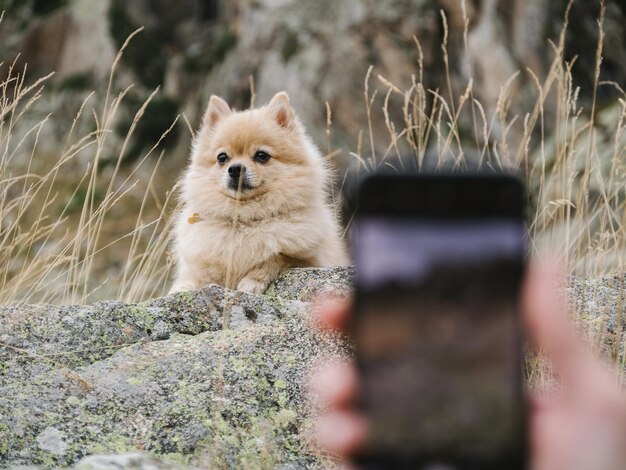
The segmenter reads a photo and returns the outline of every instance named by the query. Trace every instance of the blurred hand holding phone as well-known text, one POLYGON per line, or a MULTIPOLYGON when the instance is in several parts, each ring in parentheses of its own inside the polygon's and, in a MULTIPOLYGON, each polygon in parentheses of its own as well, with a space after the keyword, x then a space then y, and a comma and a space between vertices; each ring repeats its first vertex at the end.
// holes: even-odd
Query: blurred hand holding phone
MULTIPOLYGON (((522 383, 522 320, 529 324, 529 332, 541 346, 550 345, 550 308, 566 326, 553 338, 560 348, 584 350, 569 329, 552 284, 532 284, 522 292, 525 254, 522 187, 515 179, 504 177, 377 176, 366 181, 361 188, 354 235, 357 286, 348 328, 356 344, 356 373, 345 379, 335 374, 333 387, 324 387, 324 376, 316 387, 331 405, 331 412, 320 420, 317 439, 328 449, 350 454, 360 468, 511 469, 535 468, 555 470, 575 468, 617 470, 623 463, 605 451, 606 466, 579 466, 585 459, 570 457, 580 450, 562 437, 568 433, 553 427, 567 416, 575 431, 580 414, 573 409, 559 406, 560 420, 545 420, 555 415, 553 408, 529 407, 522 383), (334 418, 344 425, 327 426, 334 418)), ((604 378, 594 377, 614 411, 608 423, 613 440, 626 439, 626 410, 621 393, 590 358, 580 369, 604 378)), ((326 316, 331 320, 346 316, 349 311, 330 307, 326 316)))
POLYGON ((433 465, 467 469, 523 469, 526 454, 525 409, 522 390, 521 365, 522 347, 518 306, 525 254, 522 186, 516 179, 507 177, 423 176, 378 175, 367 179, 360 189, 353 241, 357 274, 355 303, 351 331, 355 340, 357 365, 362 381, 359 405, 370 423, 368 442, 359 460, 363 468, 426 468, 433 465))

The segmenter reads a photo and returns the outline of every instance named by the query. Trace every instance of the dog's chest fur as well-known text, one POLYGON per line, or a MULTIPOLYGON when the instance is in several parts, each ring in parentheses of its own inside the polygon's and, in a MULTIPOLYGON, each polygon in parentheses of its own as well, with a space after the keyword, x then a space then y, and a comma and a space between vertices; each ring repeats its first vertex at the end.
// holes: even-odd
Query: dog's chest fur
POLYGON ((208 221, 204 220, 193 224, 183 222, 183 226, 178 235, 178 248, 185 259, 193 261, 194 274, 205 283, 216 283, 234 288, 239 280, 253 268, 276 254, 290 251, 290 238, 303 236, 294 234, 302 229, 295 221, 275 220, 262 220, 249 224, 233 221, 208 221))

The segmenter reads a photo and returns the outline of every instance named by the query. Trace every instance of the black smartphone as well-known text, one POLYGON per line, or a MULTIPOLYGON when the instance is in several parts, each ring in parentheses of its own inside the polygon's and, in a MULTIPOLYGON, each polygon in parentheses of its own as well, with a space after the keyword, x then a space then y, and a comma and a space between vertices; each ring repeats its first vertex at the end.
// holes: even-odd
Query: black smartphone
POLYGON ((361 469, 449 469, 514 470, 527 468, 526 410, 522 374, 522 332, 519 308, 526 253, 526 230, 524 218, 524 187, 517 178, 509 176, 377 175, 365 179, 359 188, 353 239, 356 268, 356 293, 351 325, 360 377, 359 405, 368 423, 368 439, 356 459, 361 469))

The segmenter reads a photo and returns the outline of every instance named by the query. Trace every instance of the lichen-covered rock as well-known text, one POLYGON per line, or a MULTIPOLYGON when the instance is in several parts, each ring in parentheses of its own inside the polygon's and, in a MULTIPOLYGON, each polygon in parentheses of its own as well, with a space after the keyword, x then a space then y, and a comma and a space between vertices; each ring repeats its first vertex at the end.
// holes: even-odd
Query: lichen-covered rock
POLYGON ((76 470, 108 470, 112 469, 145 470, 181 470, 185 468, 191 469, 193 467, 188 467, 181 464, 176 464, 166 463, 156 458, 139 453, 128 453, 117 455, 96 455, 83 458, 79 463, 75 466, 76 470))
POLYGON ((336 335, 317 331, 312 323, 310 306, 316 292, 331 292, 345 295, 350 287, 352 271, 348 268, 293 270, 272 285, 268 296, 255 296, 214 286, 133 305, 107 301, 90 306, 33 306, 0 308, 0 465, 72 466, 80 462, 77 468, 168 468, 170 464, 217 468, 326 468, 333 463, 311 449, 304 437, 312 415, 303 387, 310 369, 323 358, 347 355, 347 345, 336 335), (139 453, 159 456, 163 464, 140 456, 80 460, 89 455, 139 453))
POLYGON ((311 268, 293 269, 286 272, 275 281, 266 291, 265 295, 274 296, 283 300, 309 302, 319 298, 338 296, 344 296, 350 291, 354 274, 354 267, 338 267, 336 268, 311 268))
POLYGON ((208 331, 222 330, 225 322, 234 327, 257 323, 265 323, 282 315, 278 307, 282 306, 274 299, 253 296, 242 292, 229 291, 213 285, 194 292, 184 292, 134 305, 111 301, 99 302, 90 306, 68 306, 32 305, 20 307, 0 307, 3 322, 0 326, 0 339, 6 347, 30 356, 62 354, 65 365, 73 366, 89 363, 109 356, 121 347, 142 341, 166 339, 173 333, 193 335, 208 331))
MULTIPOLYGON (((317 330, 312 323, 311 306, 317 295, 349 295, 354 268, 298 268, 285 273, 260 297, 212 286, 134 305, 106 301, 90 306, 33 306, 0 308, 0 467, 29 466, 36 468, 72 466, 77 469, 157 469, 210 468, 291 469, 332 467, 335 462, 311 449, 305 436, 315 414, 306 397, 304 387, 310 369, 324 359, 349 355, 349 347, 341 337, 317 330)), ((625 331, 624 276, 585 280, 571 278, 566 290, 573 312, 605 354, 623 364, 625 331)))
POLYGON ((626 275, 613 275, 590 279, 570 278, 568 287, 566 291, 571 311, 574 315, 576 321, 581 325, 584 333, 591 344, 601 355, 622 366, 626 363, 626 353, 625 349, 626 341, 626 275))

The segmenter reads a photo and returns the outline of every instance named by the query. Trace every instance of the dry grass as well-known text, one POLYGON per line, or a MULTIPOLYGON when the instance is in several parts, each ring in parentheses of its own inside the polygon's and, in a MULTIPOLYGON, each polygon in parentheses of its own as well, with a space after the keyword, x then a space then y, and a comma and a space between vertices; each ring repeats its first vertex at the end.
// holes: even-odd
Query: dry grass
MULTIPOLYGON (((368 123, 369 148, 362 150, 359 135, 359 149, 351 155, 366 172, 386 165, 402 172, 408 153, 418 169, 478 167, 504 169, 520 174, 526 179, 530 212, 528 216, 528 238, 531 256, 539 258, 547 256, 560 258, 566 272, 587 279, 625 272, 626 250, 626 233, 623 229, 626 216, 626 135, 623 130, 626 113, 626 95, 618 84, 599 82, 603 48, 604 2, 598 22, 599 38, 596 51, 595 79, 590 106, 579 103, 579 91, 572 75, 572 64, 564 56, 569 10, 565 12, 563 29, 557 43, 550 42, 553 60, 545 79, 541 81, 531 69, 516 72, 501 89, 496 109, 490 113, 474 96, 474 81, 471 75, 463 92, 454 97, 448 68, 446 17, 441 12, 445 30, 442 52, 448 78, 443 92, 429 89, 424 85, 421 47, 417 37, 415 41, 420 59, 410 87, 405 90, 380 75, 376 78, 386 91, 381 112, 377 112, 377 91, 372 91, 372 67, 365 78, 365 101, 368 123), (535 102, 521 105, 512 90, 523 73, 534 83, 535 102), (596 98, 598 86, 614 86, 621 95, 617 102, 601 112, 597 109, 596 98), (373 128, 375 119, 383 120, 390 136, 386 150, 381 154, 375 151, 373 128), (391 97, 403 103, 401 122, 392 122, 391 97), (471 138, 462 138, 462 128, 472 123, 471 138), (523 114, 512 111, 526 108, 523 114)), ((575 313, 590 342, 606 354, 606 342, 611 343, 609 354, 623 373, 625 363, 622 309, 617 313, 616 328, 612 339, 607 338, 607 314, 585 319, 580 311, 575 313)), ((540 357, 531 357, 527 364, 529 381, 534 384, 552 384, 553 378, 549 365, 540 357)), ((468 22, 466 18, 465 41, 467 51, 468 22)), ((616 288, 623 289, 623 281, 616 288)))
MULTIPOLYGON (((611 108, 599 114, 596 108, 595 98, 597 87, 617 85, 599 82, 603 33, 597 46, 596 77, 591 106, 586 108, 578 103, 579 90, 572 79, 571 66, 564 58, 564 47, 568 16, 558 44, 551 43, 554 58, 546 79, 541 83, 532 70, 523 71, 535 82, 535 101, 524 115, 515 114, 511 111, 517 104, 511 90, 513 83, 521 78, 519 71, 502 87, 495 112, 488 113, 473 93, 474 79, 470 78, 463 93, 454 98, 449 77, 446 86, 447 97, 437 91, 424 88, 422 60, 409 88, 405 90, 379 75, 377 80, 387 89, 380 116, 389 132, 387 150, 381 155, 375 151, 372 128, 377 91, 370 92, 371 67, 365 81, 365 103, 368 119, 369 149, 363 154, 361 149, 351 154, 368 170, 387 165, 401 171, 407 152, 412 155, 418 168, 423 169, 430 156, 430 168, 450 165, 463 170, 471 160, 473 166, 507 169, 524 175, 529 189, 529 200, 532 211, 529 215, 529 238, 533 255, 559 254, 571 271, 583 276, 593 277, 614 272, 624 272, 625 236, 620 228, 626 209, 624 194, 626 175, 624 120, 626 109, 626 94, 611 108), (403 101, 403 122, 391 122, 390 98, 394 94, 403 101), (463 125, 461 121, 473 123, 471 139, 461 137, 463 125), (547 102, 554 103, 555 112, 546 113, 547 102), (545 135, 547 129, 554 129, 550 136, 545 135)), ((442 48, 445 64, 447 64, 446 34, 442 48)), ((416 45, 421 58, 420 42, 415 38, 416 45)), ((603 24, 603 15, 599 20, 600 32, 603 24)))
POLYGON ((17 304, 35 302, 68 303, 86 303, 99 298, 99 290, 106 285, 108 294, 127 301, 135 301, 163 294, 168 280, 170 263, 166 256, 169 224, 167 214, 171 208, 170 191, 162 200, 154 186, 154 179, 161 159, 151 158, 160 141, 129 171, 121 169, 122 160, 135 129, 155 91, 136 114, 126 137, 117 151, 117 158, 111 171, 102 171, 103 152, 110 147, 116 116, 129 88, 113 96, 115 72, 126 44, 118 55, 112 68, 108 88, 98 110, 94 102, 94 92, 87 97, 78 111, 68 132, 65 146, 60 154, 51 159, 53 164, 41 173, 31 172, 36 159, 43 159, 38 147, 40 132, 54 116, 48 116, 34 126, 19 139, 14 132, 44 94, 48 76, 26 86, 26 70, 15 70, 14 65, 2 64, 4 80, 0 85, 0 304, 17 304), (138 187, 141 194, 134 229, 128 233, 116 234, 115 227, 120 207, 136 203, 138 187), (94 273, 119 249, 126 249, 125 261, 114 279, 103 279, 94 273), (74 172, 79 158, 88 163, 79 182, 67 180, 66 174, 74 172), (80 138, 74 135, 78 123, 90 117, 93 130, 80 138), (27 167, 16 175, 16 156, 29 155, 27 167), (76 211, 70 209, 76 199, 82 200, 82 206, 76 211), (147 219, 147 205, 152 208, 149 212, 156 215, 147 219), (68 197, 67 184, 74 185, 68 197))
MULTIPOLYGON (((364 98, 368 121, 351 156, 365 172, 386 165, 402 171, 402 157, 409 153, 417 166, 452 164, 461 170, 472 160, 480 166, 506 168, 522 172, 527 181, 531 211, 529 215, 529 240, 533 256, 560 255, 568 271, 585 278, 624 272, 626 257, 626 237, 623 226, 626 209, 624 190, 626 183, 624 118, 626 114, 626 95, 616 84, 599 83, 602 60, 603 33, 597 45, 594 94, 599 86, 615 86, 623 97, 608 110, 598 111, 595 100, 586 108, 579 103, 579 92, 563 52, 568 18, 565 14, 565 27, 557 43, 549 43, 554 58, 545 79, 541 80, 530 69, 514 74, 502 88, 495 111, 488 111, 474 95, 474 81, 471 75, 463 91, 455 96, 449 75, 442 92, 425 87, 419 39, 414 38, 420 62, 408 90, 378 75, 380 94, 373 88, 372 68, 365 77, 364 98), (511 89, 525 74, 534 84, 534 100, 521 115, 511 89), (377 153, 381 141, 374 142, 374 129, 383 122, 389 137, 385 152, 377 153), (471 122, 471 138, 462 137, 462 127, 471 122), (400 102, 402 120, 395 123, 391 116, 395 115, 400 102)), ((167 254, 173 191, 164 192, 154 186, 160 159, 150 155, 157 152, 159 142, 129 171, 120 169, 124 152, 151 97, 140 110, 119 149, 113 170, 106 173, 99 171, 103 150, 109 146, 114 121, 128 89, 114 95, 115 71, 123 48, 112 69, 109 85, 104 98, 90 95, 77 112, 74 123, 91 118, 94 131, 76 137, 74 126, 69 129, 64 150, 46 172, 31 172, 32 163, 38 153, 38 137, 51 115, 18 139, 13 129, 37 104, 45 90, 47 77, 26 86, 25 71, 17 71, 9 64, 3 65, 4 82, 0 83, 0 304, 32 302, 85 303, 101 298, 104 292, 121 300, 136 301, 163 294, 168 286, 171 264, 167 254), (79 157, 90 162, 72 193, 84 192, 84 201, 74 224, 69 225, 68 204, 57 189, 64 180, 65 170, 79 157), (135 226, 130 232, 111 234, 119 206, 137 204, 135 226), (99 274, 113 253, 125 250, 124 263, 106 283, 99 274), (26 169, 16 174, 12 162, 17 154, 31 156, 26 169), (96 100, 100 106, 90 115, 91 100, 96 100)), ((330 159, 339 154, 331 148, 332 111, 327 104, 327 131, 324 143, 330 159)), ((616 347, 616 359, 624 362, 622 341, 616 347)), ((447 33, 441 48, 447 68, 447 33)), ((603 13, 598 23, 602 32, 603 13)))
MULTIPOLYGON (((496 110, 489 114, 478 100, 474 98, 472 77, 461 95, 453 98, 449 79, 446 88, 449 99, 436 90, 427 90, 422 82, 423 68, 420 59, 418 71, 409 89, 405 90, 379 75, 378 79, 387 89, 381 116, 389 132, 389 141, 386 152, 379 156, 374 149, 372 123, 376 92, 370 93, 371 68, 365 82, 365 95, 370 141, 369 158, 359 151, 352 154, 368 170, 388 164, 398 170, 408 149, 418 168, 424 168, 428 156, 435 168, 451 164, 461 170, 471 161, 479 167, 495 167, 521 173, 526 179, 532 211, 529 215, 529 237, 532 253, 541 256, 547 253, 561 255, 564 263, 574 273, 590 277, 611 273, 624 272, 626 236, 621 228, 626 209, 624 194, 626 175, 624 120, 626 113, 626 96, 620 88, 622 98, 611 108, 601 114, 597 112, 595 98, 597 87, 613 85, 599 82, 603 33, 598 44, 592 106, 586 108, 578 103, 579 90, 575 85, 571 71, 572 64, 564 60, 564 44, 568 16, 558 44, 551 44, 554 58, 546 79, 541 83, 531 69, 525 71, 535 83, 536 100, 525 115, 512 114, 515 97, 511 95, 512 84, 519 79, 519 71, 501 88, 496 110), (391 94, 399 96, 403 102, 404 122, 395 123, 390 120, 391 110, 389 106, 391 94), (460 121, 473 122, 473 138, 462 138, 460 121), (554 113, 545 112, 548 102, 556 103, 554 113), (554 129, 550 136, 545 135, 546 129, 554 129)), ((446 43, 443 39, 444 63, 447 63, 446 43)), ((604 21, 602 16, 599 20, 600 32, 604 21)), ((421 51, 416 37, 417 49, 421 51)))

